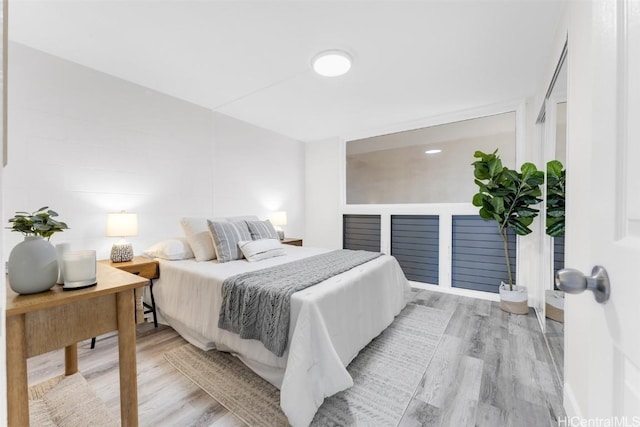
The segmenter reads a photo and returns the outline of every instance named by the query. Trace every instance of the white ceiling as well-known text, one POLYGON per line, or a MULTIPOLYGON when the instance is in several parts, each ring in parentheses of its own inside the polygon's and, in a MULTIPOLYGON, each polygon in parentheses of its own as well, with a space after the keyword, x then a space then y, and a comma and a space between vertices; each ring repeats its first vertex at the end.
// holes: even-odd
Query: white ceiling
POLYGON ((9 39, 300 140, 308 141, 364 132, 369 129, 534 95, 545 67, 563 5, 561 0, 443 1, 187 1, 11 0, 9 11, 9 39), (312 72, 309 61, 318 51, 335 48, 347 49, 355 60, 350 74, 334 78, 319 77, 312 72))

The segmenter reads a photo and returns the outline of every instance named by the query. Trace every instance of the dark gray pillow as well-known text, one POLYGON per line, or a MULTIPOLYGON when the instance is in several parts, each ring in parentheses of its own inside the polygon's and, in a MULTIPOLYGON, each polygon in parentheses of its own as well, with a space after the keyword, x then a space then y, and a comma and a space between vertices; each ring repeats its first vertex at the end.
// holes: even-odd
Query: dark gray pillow
POLYGON ((243 254, 238 245, 239 241, 251 240, 251 235, 245 222, 218 222, 207 220, 209 228, 214 244, 215 251, 219 262, 222 263, 234 260, 238 260, 243 258, 243 254))
POLYGON ((280 240, 276 231, 274 227, 269 220, 263 221, 251 221, 245 220, 251 235, 252 240, 267 239, 275 239, 280 240))

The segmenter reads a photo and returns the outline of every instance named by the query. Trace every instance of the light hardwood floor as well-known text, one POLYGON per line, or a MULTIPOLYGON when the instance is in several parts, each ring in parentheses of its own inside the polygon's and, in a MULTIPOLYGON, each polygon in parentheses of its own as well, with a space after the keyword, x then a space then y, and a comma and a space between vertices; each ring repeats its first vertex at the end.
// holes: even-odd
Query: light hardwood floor
POLYGON ((556 370, 561 382, 563 382, 564 374, 563 370, 564 360, 564 324, 550 319, 546 319, 546 331, 545 336, 553 361, 554 359, 556 370))
MULTIPOLYGON (((452 317, 438 348, 399 426, 515 426, 558 426, 557 419, 563 417, 562 392, 543 338, 532 310, 528 316, 510 315, 501 311, 497 303, 428 291, 420 291, 415 294, 415 303, 452 312, 452 317)), ((151 324, 138 325, 138 376, 140 425, 149 426, 240 426, 244 424, 165 361, 163 353, 186 342, 170 328, 163 325, 156 329, 151 324)), ((100 336, 94 350, 89 349, 89 340, 79 345, 79 368, 97 395, 103 399, 115 417, 119 417, 117 353, 117 336, 100 336)), ((29 384, 36 384, 63 372, 63 351, 58 351, 29 359, 29 384)))
POLYGON ((454 312, 439 346, 401 423, 401 427, 414 426, 537 426, 558 426, 558 418, 565 417, 562 401, 562 390, 533 310, 526 316, 509 314, 500 310, 498 303, 434 292, 422 291, 416 297, 416 303, 454 312))

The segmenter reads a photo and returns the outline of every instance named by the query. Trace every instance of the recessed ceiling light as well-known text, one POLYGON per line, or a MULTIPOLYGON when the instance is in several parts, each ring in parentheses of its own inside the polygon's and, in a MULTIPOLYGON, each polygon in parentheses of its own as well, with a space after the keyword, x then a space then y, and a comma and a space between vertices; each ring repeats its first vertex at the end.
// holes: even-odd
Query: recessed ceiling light
POLYGON ((442 150, 440 149, 430 149, 425 151, 425 154, 437 154, 442 152, 442 150))
POLYGON ((350 70, 352 62, 352 57, 347 52, 340 50, 329 50, 318 53, 312 60, 312 66, 315 72, 321 76, 332 77, 343 75, 350 70))

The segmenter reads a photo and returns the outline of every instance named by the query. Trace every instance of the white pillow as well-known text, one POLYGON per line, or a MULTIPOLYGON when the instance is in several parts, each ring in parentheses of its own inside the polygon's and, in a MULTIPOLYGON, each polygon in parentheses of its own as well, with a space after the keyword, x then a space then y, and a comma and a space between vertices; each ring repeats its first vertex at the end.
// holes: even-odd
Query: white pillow
POLYGON ((216 255, 213 242, 209 230, 206 218, 183 217, 180 221, 182 227, 184 231, 189 244, 194 254, 196 261, 208 261, 216 258, 216 255))
POLYGON ((257 261, 268 258, 286 255, 286 253, 279 240, 273 239, 258 239, 260 240, 244 241, 238 242, 238 245, 243 254, 248 261, 257 261))
POLYGON ((268 239, 279 239, 277 232, 274 227, 269 220, 263 221, 251 221, 245 220, 253 240, 268 239))
POLYGON ((186 238, 179 237, 165 240, 159 242, 146 249, 143 253, 145 255, 152 258, 159 258, 169 260, 181 260, 194 258, 193 252, 186 238))
POLYGON ((243 254, 238 246, 238 241, 251 240, 251 235, 245 221, 233 223, 229 222, 224 222, 208 221, 209 228, 214 245, 217 258, 219 263, 223 263, 233 260, 238 260, 242 258, 243 254))

